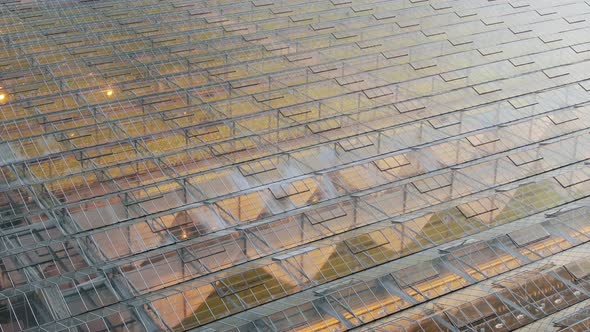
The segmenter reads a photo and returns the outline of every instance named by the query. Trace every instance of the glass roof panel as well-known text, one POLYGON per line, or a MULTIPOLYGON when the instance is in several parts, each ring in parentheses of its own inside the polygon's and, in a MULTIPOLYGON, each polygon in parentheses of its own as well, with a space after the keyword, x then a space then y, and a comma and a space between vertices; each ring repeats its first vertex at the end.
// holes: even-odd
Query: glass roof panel
POLYGON ((0 2, 0 239, 0 331, 179 331, 197 329, 208 331, 339 331, 353 329, 375 331, 513 330, 524 326, 576 330, 588 323, 582 318, 588 295, 588 225, 590 93, 590 7, 586 1, 380 0, 128 1, 18 0, 0 2))

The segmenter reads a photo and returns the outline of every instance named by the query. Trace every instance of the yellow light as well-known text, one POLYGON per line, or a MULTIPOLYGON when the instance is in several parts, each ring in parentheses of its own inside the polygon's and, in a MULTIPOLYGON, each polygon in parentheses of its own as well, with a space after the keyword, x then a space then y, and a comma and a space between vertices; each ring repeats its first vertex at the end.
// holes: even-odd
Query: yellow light
POLYGON ((6 98, 6 94, 2 93, 0 93, 0 101, 7 99, 6 98))
POLYGON ((110 97, 110 95, 111 97, 114 93, 112 89, 110 89, 106 91, 106 95, 110 97))
POLYGON ((187 233, 185 230, 183 230, 180 236, 182 240, 183 239, 187 239, 188 238, 188 234, 187 233))

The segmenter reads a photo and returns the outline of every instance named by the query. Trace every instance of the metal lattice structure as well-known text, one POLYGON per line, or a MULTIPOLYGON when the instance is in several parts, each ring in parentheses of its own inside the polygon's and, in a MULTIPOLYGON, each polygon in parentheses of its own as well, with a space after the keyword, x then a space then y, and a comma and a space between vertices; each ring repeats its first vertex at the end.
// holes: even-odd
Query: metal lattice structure
POLYGON ((240 2, 221 0, 1 0, 0 14, 0 331, 345 331, 585 331, 590 329, 590 1, 524 0, 257 0, 240 2))

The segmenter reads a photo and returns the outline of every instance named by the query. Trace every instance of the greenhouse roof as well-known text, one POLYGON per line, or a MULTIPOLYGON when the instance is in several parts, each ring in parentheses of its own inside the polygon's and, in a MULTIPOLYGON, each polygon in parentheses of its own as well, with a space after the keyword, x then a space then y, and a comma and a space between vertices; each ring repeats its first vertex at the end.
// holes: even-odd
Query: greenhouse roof
POLYGON ((522 0, 170 0, 0 0, 0 332, 27 331, 413 331, 581 331, 590 327, 590 1, 522 0))

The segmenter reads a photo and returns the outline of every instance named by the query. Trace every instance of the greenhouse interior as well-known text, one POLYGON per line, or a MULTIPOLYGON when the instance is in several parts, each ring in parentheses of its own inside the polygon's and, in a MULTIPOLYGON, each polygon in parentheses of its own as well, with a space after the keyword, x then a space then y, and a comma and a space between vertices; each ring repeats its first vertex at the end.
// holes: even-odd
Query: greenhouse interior
POLYGON ((207 332, 327 331, 482 332, 590 331, 590 0, 0 0, 0 332, 200 331, 207 332))

